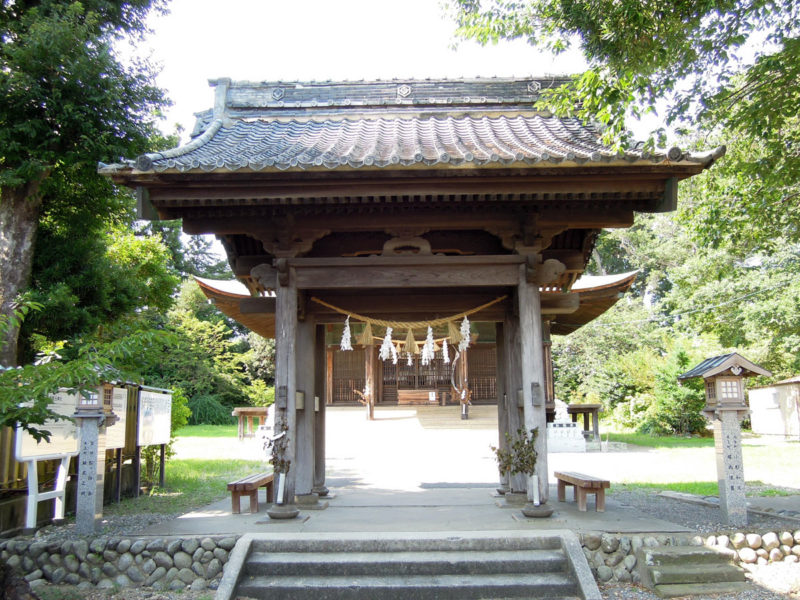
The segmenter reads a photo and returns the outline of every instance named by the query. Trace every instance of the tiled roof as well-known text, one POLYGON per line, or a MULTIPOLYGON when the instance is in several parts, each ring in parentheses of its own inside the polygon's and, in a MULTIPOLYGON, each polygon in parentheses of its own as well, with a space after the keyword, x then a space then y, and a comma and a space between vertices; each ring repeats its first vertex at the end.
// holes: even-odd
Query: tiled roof
POLYGON ((355 168, 387 168, 469 166, 628 164, 690 163, 708 165, 725 150, 693 156, 676 148, 649 155, 638 149, 624 153, 613 152, 599 142, 599 131, 572 118, 559 118, 535 112, 533 105, 541 90, 562 82, 554 79, 544 81, 489 79, 457 81, 359 82, 289 84, 212 81, 217 87, 215 109, 199 114, 194 139, 187 145, 160 153, 148 154, 122 164, 101 166, 101 171, 109 174, 123 170, 166 172, 231 172, 355 168))
POLYGON ((300 168, 374 167, 451 164, 498 165, 549 163, 607 163, 616 161, 660 163, 666 160, 701 162, 703 157, 690 157, 677 149, 648 157, 639 152, 613 153, 598 142, 598 133, 574 119, 538 116, 501 116, 494 117, 394 118, 292 121, 285 122, 274 120, 238 121, 228 128, 217 121, 201 136, 188 145, 168 152, 144 155, 136 161, 136 169, 143 171, 231 171, 300 168))

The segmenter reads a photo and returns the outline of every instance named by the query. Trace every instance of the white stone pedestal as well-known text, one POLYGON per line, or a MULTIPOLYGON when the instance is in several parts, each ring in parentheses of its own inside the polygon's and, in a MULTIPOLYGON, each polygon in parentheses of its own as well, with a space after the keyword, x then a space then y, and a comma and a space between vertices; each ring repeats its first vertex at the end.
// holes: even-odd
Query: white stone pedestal
POLYGON ((578 423, 559 421, 547 424, 547 450, 550 453, 567 452, 586 452, 586 442, 578 423))

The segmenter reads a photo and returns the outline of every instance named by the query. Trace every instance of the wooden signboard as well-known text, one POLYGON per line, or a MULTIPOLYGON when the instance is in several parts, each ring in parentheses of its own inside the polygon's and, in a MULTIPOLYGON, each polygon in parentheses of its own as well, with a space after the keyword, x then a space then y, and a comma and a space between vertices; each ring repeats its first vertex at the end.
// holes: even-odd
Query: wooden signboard
POLYGON ((171 407, 172 401, 171 392, 164 390, 158 390, 154 388, 142 388, 139 397, 139 413, 137 446, 143 446, 168 444, 170 440, 171 420, 171 407))
POLYGON ((125 441, 127 414, 128 390, 123 387, 114 387, 112 393, 112 409, 118 420, 111 426, 106 428, 106 450, 120 449, 125 447, 125 441))
MULTIPOLYGON (((35 438, 18 426, 16 430, 15 458, 21 462, 36 460, 60 459, 64 457, 78 455, 78 432, 74 421, 70 419, 62 419, 58 420, 47 420, 40 428, 50 432, 50 441, 37 442, 35 438)), ((55 394, 49 408, 55 413, 69 417, 75 413, 79 395, 62 390, 55 394)))

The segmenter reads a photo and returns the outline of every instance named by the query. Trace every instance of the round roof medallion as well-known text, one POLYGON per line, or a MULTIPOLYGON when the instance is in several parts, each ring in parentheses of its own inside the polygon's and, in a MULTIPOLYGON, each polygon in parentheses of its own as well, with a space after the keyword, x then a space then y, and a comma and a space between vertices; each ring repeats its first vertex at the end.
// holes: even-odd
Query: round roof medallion
POLYGON ((411 93, 411 88, 408 84, 404 84, 397 87, 397 95, 403 98, 404 98, 408 97, 411 93))
POLYGON ((272 90, 272 96, 274 100, 281 100, 284 96, 284 89, 282 88, 276 88, 272 90))
POLYGON ((541 90, 541 83, 538 81, 532 81, 528 83, 527 88, 530 93, 535 94, 539 93, 541 90))

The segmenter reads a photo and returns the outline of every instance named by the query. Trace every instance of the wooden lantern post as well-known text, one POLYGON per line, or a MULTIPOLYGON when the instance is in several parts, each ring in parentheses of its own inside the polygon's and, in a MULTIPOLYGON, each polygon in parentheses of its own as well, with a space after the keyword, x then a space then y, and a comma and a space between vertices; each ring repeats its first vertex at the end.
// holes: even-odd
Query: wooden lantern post
POLYGON ((747 524, 747 512, 741 441, 741 421, 749 412, 745 401, 743 381, 745 377, 760 375, 771 376, 770 372, 753 363, 736 353, 710 358, 704 361, 691 370, 679 376, 680 381, 702 376, 705 384, 706 404, 703 412, 708 420, 713 423, 721 511, 726 522, 731 525, 740 526, 747 524))

